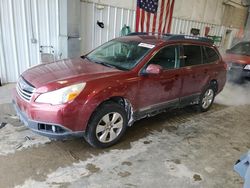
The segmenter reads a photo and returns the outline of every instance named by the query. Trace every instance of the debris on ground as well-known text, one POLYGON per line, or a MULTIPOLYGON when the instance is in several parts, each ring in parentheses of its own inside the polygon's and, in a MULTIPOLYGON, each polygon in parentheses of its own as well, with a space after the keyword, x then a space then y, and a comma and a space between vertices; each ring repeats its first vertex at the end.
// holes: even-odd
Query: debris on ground
POLYGON ((9 114, 7 114, 9 118, 14 119, 19 119, 19 117, 15 115, 9 114))
POLYGON ((31 140, 29 136, 25 136, 26 141, 27 140, 31 140))
POLYGON ((16 145, 16 149, 18 149, 22 147, 23 146, 20 142, 20 144, 16 145))
POLYGON ((7 123, 5 122, 1 122, 0 125, 0 129, 1 129, 7 125, 7 123))
POLYGON ((21 127, 16 127, 16 131, 20 132, 24 131, 29 130, 26 126, 19 126, 21 127))
POLYGON ((69 150, 68 152, 72 158, 73 159, 78 161, 79 159, 80 161, 79 157, 77 157, 75 153, 69 150))

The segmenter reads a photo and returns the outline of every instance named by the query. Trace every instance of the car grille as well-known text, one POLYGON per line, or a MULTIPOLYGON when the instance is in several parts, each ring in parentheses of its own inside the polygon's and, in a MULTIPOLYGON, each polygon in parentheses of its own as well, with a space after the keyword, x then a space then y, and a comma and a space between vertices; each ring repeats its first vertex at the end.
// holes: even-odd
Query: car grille
POLYGON ((19 96, 23 99, 28 102, 30 101, 33 94, 35 90, 35 87, 34 87, 26 81, 21 77, 20 77, 16 86, 16 90, 19 96))

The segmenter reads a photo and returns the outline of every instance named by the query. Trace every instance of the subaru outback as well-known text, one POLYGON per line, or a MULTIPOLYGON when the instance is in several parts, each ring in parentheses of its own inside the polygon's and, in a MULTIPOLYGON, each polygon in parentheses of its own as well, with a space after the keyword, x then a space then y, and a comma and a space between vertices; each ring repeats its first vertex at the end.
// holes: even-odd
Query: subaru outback
POLYGON ((25 71, 20 77, 13 93, 13 103, 18 115, 25 125, 38 134, 44 135, 54 139, 66 138, 70 136, 83 136, 89 144, 95 147, 108 147, 116 143, 124 134, 127 127, 132 125, 137 120, 163 112, 167 109, 183 107, 189 105, 196 105, 199 110, 203 112, 209 110, 217 94, 223 89, 226 79, 226 66, 212 41, 206 38, 181 35, 155 35, 143 33, 134 33, 129 36, 120 37, 107 42, 86 55, 78 58, 61 60, 56 62, 38 65, 25 71))

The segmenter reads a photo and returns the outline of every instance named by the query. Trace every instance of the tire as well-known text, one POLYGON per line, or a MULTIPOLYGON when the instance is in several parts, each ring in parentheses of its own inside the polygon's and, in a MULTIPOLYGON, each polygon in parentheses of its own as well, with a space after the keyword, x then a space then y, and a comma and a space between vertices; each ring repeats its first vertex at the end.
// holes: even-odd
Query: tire
POLYGON ((206 88, 202 94, 200 95, 198 107, 198 111, 200 112, 204 112, 208 111, 211 107, 214 101, 216 91, 215 93, 215 86, 210 85, 210 86, 206 88))
POLYGON ((122 137, 126 130, 128 121, 127 120, 127 115, 125 110, 121 105, 114 103, 108 103, 101 105, 94 113, 91 118, 86 132, 84 137, 87 142, 92 146, 98 148, 104 148, 109 147, 113 145, 118 142, 118 140, 122 137))

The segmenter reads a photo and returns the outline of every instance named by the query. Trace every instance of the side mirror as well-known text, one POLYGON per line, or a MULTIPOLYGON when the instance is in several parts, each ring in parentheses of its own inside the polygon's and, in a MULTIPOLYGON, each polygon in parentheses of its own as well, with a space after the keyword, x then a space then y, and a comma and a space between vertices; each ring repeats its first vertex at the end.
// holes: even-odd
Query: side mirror
POLYGON ((148 74, 160 74, 161 73, 163 69, 162 66, 154 64, 150 64, 146 69, 145 73, 148 74))

